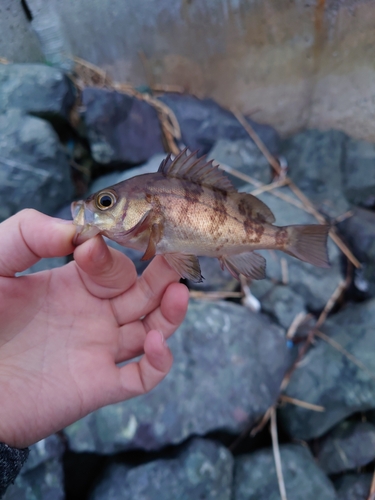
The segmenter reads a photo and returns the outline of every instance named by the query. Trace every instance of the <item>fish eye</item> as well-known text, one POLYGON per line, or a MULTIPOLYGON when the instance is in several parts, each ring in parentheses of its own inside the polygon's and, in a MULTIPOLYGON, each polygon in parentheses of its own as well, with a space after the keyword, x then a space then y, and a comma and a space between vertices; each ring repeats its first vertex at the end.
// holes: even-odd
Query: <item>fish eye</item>
POLYGON ((112 207, 116 202, 116 198, 113 193, 109 192, 103 192, 98 195, 96 199, 96 203, 97 207, 101 210, 106 210, 112 207))

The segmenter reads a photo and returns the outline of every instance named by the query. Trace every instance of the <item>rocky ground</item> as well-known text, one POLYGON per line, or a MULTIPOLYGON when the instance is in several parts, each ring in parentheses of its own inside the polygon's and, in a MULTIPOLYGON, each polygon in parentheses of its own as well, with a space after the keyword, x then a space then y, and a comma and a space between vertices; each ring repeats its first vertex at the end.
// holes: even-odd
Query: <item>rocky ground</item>
MULTIPOLYGON (((283 141, 271 127, 248 121, 271 153, 288 166, 287 175, 311 201, 361 263, 358 270, 333 241, 329 242, 331 269, 319 269, 276 252, 267 252, 267 279, 249 284, 251 294, 242 300, 240 285, 212 259, 201 259, 205 283, 191 286, 193 296, 185 322, 169 342, 176 361, 170 374, 158 388, 143 397, 98 410, 54 436, 32 446, 29 461, 5 496, 6 500, 69 500, 164 499, 277 500, 280 495, 268 420, 258 433, 256 427, 269 408, 276 405, 281 465, 288 500, 315 499, 366 500, 369 495, 375 456, 375 144, 354 140, 338 130, 306 130, 283 141), (297 366, 294 365, 312 328, 334 292, 346 280, 326 320, 320 322, 313 343, 297 366), (305 317, 298 328, 289 329, 296 317, 300 318, 305 317), (260 305, 260 311, 248 309, 249 303, 260 305), (288 384, 284 375, 291 373, 288 384)), ((162 112, 146 99, 107 88, 85 88, 80 93, 71 80, 57 69, 41 65, 8 65, 0 65, 0 221, 29 206, 49 214, 70 218, 69 202, 101 188, 137 174, 156 170, 171 140, 164 133, 162 112)), ((177 145, 197 149, 242 174, 242 179, 230 176, 237 187, 246 192, 275 180, 272 168, 234 115, 209 99, 201 100, 189 95, 165 94, 158 98, 174 112, 182 132, 177 145)), ((258 194, 276 215, 277 225, 315 223, 315 217, 305 210, 289 185, 258 194)), ((27 273, 64 265, 66 259, 44 259, 27 273)), ((140 273, 144 267, 137 253, 118 247, 133 259, 140 273)))

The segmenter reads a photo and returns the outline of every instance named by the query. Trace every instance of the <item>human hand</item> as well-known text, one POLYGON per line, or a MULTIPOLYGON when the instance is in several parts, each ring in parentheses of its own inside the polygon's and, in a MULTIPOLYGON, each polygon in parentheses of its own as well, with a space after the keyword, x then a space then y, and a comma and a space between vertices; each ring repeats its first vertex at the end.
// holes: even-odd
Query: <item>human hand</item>
POLYGON ((145 393, 157 385, 171 369, 172 355, 163 338, 168 338, 183 320, 187 308, 188 292, 185 286, 178 283, 179 277, 160 256, 155 258, 139 279, 132 262, 123 254, 107 246, 101 237, 97 236, 75 248, 72 244, 75 231, 74 225, 47 216, 33 210, 24 210, 0 224, 0 435, 0 441, 14 447, 25 447, 59 430, 98 408, 145 393), (26 276, 15 277, 15 273, 25 270, 43 257, 63 256, 74 252, 74 261, 62 267, 26 276), (143 353, 141 360, 119 367, 118 363, 130 360, 143 353))

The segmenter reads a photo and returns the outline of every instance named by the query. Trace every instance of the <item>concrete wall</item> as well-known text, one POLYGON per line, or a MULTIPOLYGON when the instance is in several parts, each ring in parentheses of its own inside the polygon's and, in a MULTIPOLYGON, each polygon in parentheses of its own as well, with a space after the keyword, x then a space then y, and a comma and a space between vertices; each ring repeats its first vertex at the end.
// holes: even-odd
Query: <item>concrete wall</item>
POLYGON ((254 119, 273 124, 282 134, 289 134, 304 127, 339 128, 356 137, 375 141, 374 117, 375 113, 375 0, 182 0, 26 0, 34 17, 33 24, 39 34, 47 60, 67 67, 69 54, 77 55, 107 70, 115 79, 138 84, 151 80, 156 83, 177 84, 200 96, 212 96, 225 106, 238 106, 244 111, 254 111, 254 119), (143 51, 147 59, 148 77, 138 52, 143 51))

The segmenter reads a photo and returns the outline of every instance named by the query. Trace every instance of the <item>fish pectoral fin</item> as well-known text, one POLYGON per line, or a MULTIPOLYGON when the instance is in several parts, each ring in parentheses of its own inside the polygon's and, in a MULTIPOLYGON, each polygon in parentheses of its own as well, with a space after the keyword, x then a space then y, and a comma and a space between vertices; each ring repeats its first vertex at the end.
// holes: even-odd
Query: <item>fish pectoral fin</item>
POLYGON ((162 236, 162 228, 161 224, 157 223, 153 223, 151 226, 150 231, 150 235, 148 243, 148 245, 144 254, 141 259, 141 261, 144 261, 149 260, 155 256, 156 252, 156 247, 162 236))
POLYGON ((204 279, 202 275, 198 258, 194 255, 185 254, 179 253, 168 253, 163 255, 170 266, 183 278, 189 279, 193 282, 200 283, 204 279))
POLYGON ((248 278, 257 279, 257 280, 265 278, 266 261, 264 257, 254 252, 248 252, 229 256, 224 255, 219 258, 220 264, 225 266, 235 279, 239 279, 239 275, 241 274, 248 278))

